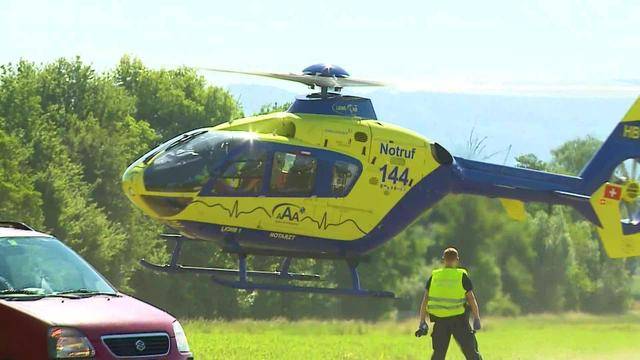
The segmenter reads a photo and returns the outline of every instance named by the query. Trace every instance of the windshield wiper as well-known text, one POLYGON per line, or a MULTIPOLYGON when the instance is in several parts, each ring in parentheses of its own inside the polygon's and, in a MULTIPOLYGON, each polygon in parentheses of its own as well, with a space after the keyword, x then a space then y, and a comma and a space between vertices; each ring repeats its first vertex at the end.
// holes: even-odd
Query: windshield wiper
POLYGON ((196 132, 190 134, 186 134, 181 137, 164 149, 166 151, 171 149, 177 146, 178 145, 185 143, 198 136, 208 132, 208 130, 204 130, 196 132))
POLYGON ((41 291, 33 289, 7 289, 5 290, 1 290, 0 292, 0 296, 5 295, 17 295, 15 294, 24 295, 45 295, 41 291))
POLYGON ((143 161, 145 165, 159 153, 163 151, 167 151, 175 147, 180 144, 184 143, 200 135, 208 132, 208 130, 203 130, 189 134, 184 134, 169 145, 165 148, 154 152, 148 155, 143 161))
POLYGON ((78 289, 49 293, 47 293, 37 289, 9 289, 0 291, 0 298, 11 300, 13 299, 38 300, 43 298, 58 297, 72 299, 76 299, 101 295, 105 296, 120 297, 118 293, 96 291, 84 288, 78 289), (16 296, 21 295, 23 296, 16 296))
POLYGON ((120 295, 114 292, 105 292, 92 290, 84 288, 80 288, 82 289, 76 289, 57 292, 56 292, 50 295, 74 295, 86 297, 103 295, 104 296, 120 297, 120 295))
POLYGON ((70 294, 67 295, 63 294, 47 294, 40 290, 34 289, 9 289, 0 291, 0 298, 7 300, 38 300, 47 297, 61 297, 65 298, 74 299, 80 298, 78 296, 70 294))

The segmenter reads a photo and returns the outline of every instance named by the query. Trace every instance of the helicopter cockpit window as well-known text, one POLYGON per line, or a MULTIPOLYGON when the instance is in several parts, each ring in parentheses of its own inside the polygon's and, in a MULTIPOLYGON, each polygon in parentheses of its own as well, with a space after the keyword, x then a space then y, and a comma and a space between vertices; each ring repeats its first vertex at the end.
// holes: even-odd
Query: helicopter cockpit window
POLYGON ((358 175, 359 169, 357 165, 350 163, 342 161, 336 161, 333 167, 332 172, 331 191, 332 195, 337 197, 344 196, 348 193, 351 187, 358 175))
POLYGON ((317 160, 309 155, 293 153, 275 152, 274 154, 270 185, 270 191, 272 194, 293 195, 303 195, 312 193, 315 181, 317 166, 317 160))
POLYGON ((197 192, 210 178, 211 167, 219 161, 227 157, 229 146, 229 136, 221 132, 212 132, 207 131, 188 134, 176 140, 166 148, 162 154, 157 157, 145 171, 144 176, 144 184, 148 191, 176 192, 197 192))
POLYGON ((214 193, 225 194, 256 194, 260 192, 262 188, 266 159, 267 156, 265 150, 255 149, 251 149, 242 154, 226 167, 215 183, 214 188, 214 193))

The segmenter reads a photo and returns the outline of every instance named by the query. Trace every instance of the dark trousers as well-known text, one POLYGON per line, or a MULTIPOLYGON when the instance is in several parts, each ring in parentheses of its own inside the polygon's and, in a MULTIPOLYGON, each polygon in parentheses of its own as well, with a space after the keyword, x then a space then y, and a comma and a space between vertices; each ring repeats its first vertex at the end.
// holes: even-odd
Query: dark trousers
POLYGON ((432 333, 432 345, 433 349, 432 360, 444 360, 450 343, 450 339, 452 335, 460 347, 464 355, 467 360, 483 360, 478 350, 478 345, 475 337, 475 333, 469 324, 468 317, 464 315, 451 317, 434 319, 434 327, 432 333))

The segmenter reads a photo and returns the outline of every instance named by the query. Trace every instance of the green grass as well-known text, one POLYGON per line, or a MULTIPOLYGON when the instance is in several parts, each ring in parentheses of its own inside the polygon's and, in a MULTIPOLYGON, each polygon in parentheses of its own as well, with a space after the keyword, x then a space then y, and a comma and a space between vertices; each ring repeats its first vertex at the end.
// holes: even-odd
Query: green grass
MULTIPOLYGON (((423 359, 429 357, 431 344, 430 337, 416 338, 412 335, 416 325, 415 321, 370 323, 347 321, 307 321, 289 322, 281 320, 265 321, 244 320, 231 322, 213 321, 185 321, 185 328, 196 359, 382 359, 423 359)), ((640 355, 640 314, 601 317, 577 314, 531 316, 516 318, 485 318, 484 328, 477 336, 484 359, 638 359, 640 355)), ((452 341, 448 359, 463 359, 457 345, 452 341)))

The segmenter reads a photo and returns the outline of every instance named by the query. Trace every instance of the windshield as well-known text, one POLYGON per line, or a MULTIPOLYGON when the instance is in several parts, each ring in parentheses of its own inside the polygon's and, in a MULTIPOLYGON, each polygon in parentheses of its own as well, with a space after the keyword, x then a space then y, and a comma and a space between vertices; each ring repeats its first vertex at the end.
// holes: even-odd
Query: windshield
POLYGON ((116 294, 116 290, 111 287, 94 269, 79 256, 54 237, 14 237, 0 238, 0 297, 14 297, 19 294, 26 295, 48 295, 65 292, 79 292, 88 293, 92 292, 116 294))
POLYGON ((210 177, 211 168, 216 165, 217 161, 225 158, 228 152, 228 134, 221 132, 213 132, 205 131, 182 138, 178 138, 173 144, 169 145, 163 153, 157 157, 144 173, 144 184, 148 191, 180 192, 195 192, 200 190, 210 177))

